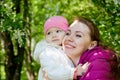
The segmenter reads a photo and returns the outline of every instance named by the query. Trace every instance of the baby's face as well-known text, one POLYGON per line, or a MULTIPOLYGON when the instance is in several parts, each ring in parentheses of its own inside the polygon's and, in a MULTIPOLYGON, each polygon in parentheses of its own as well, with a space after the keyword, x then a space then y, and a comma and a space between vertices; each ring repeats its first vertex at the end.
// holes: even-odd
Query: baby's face
POLYGON ((48 29, 46 33, 45 32, 45 37, 47 42, 50 43, 57 45, 61 46, 60 45, 62 44, 62 41, 65 35, 65 32, 61 29, 54 27, 49 29, 48 29))

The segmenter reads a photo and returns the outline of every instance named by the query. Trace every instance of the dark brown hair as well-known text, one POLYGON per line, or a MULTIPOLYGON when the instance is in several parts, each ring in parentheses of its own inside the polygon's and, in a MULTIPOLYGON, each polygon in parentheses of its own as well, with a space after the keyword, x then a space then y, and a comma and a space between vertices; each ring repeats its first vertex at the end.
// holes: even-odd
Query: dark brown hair
POLYGON ((98 29, 94 23, 90 20, 87 18, 81 17, 77 17, 73 20, 77 20, 82 23, 88 26, 88 27, 90 31, 90 36, 92 41, 97 41, 97 46, 101 46, 105 51, 109 51, 106 53, 111 53, 114 55, 111 55, 111 58, 109 62, 111 65, 111 69, 113 70, 111 70, 113 74, 113 75, 115 78, 115 80, 120 80, 120 55, 119 55, 113 50, 102 44, 100 37, 100 34, 98 29))

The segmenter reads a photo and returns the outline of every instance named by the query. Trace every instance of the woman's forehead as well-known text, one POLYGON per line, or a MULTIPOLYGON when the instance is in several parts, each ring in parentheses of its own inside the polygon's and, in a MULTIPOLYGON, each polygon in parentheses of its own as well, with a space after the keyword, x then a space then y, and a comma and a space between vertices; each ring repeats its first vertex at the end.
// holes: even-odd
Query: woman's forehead
POLYGON ((87 32, 90 32, 89 28, 88 27, 88 26, 81 22, 78 22, 77 20, 73 22, 70 26, 68 30, 74 31, 78 31, 76 32, 80 31, 85 32, 83 31, 87 32))

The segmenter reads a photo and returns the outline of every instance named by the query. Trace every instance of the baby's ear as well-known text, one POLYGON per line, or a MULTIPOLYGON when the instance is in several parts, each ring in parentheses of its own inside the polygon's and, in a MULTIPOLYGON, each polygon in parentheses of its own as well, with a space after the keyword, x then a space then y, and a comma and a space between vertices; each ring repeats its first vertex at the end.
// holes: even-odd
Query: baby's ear
POLYGON ((93 49, 96 45, 97 47, 97 41, 92 41, 89 47, 87 48, 89 49, 93 49))

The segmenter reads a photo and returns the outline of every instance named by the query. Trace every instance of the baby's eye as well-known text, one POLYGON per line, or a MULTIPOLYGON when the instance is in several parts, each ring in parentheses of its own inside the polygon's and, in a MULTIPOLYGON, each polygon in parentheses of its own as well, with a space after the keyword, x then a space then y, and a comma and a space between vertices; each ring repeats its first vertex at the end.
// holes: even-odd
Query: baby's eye
POLYGON ((58 33, 62 31, 60 30, 55 31, 58 33))
POLYGON ((68 32, 66 32, 66 35, 70 35, 70 33, 68 32))
POLYGON ((48 32, 47 35, 50 35, 51 33, 52 32, 48 32))

